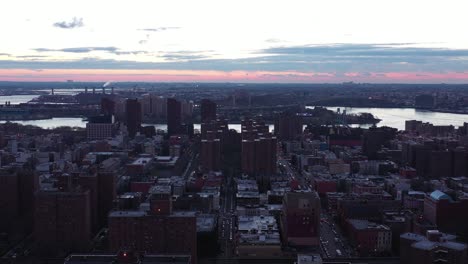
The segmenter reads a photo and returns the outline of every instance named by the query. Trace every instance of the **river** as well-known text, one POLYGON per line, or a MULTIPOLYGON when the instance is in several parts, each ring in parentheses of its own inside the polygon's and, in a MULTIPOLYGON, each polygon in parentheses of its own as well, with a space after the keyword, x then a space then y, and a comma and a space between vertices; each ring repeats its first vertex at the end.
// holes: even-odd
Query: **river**
MULTIPOLYGON (((405 122, 407 120, 416 120, 433 123, 435 125, 448 125, 461 126, 464 122, 468 122, 468 115, 460 114, 444 113, 412 109, 414 108, 361 108, 338 107, 325 107, 328 109, 335 111, 339 108, 341 111, 345 110, 349 113, 370 113, 382 120, 376 126, 387 126, 396 128, 400 130, 404 130, 405 122)), ((34 125, 43 128, 53 128, 61 126, 84 127, 86 126, 86 122, 81 118, 50 118, 52 119, 38 120, 16 121, 14 122, 26 125, 34 125)), ((4 104, 6 101, 10 101, 12 105, 26 102, 38 96, 36 95, 15 95, 13 96, 0 96, 0 104, 4 104)), ((166 124, 144 124, 147 125, 154 125, 158 129, 166 130, 166 124)), ((229 124, 229 128, 240 131, 240 124, 229 124)), ((360 127, 367 128, 371 125, 363 124, 365 125, 352 125, 355 127, 360 127)), ((194 129, 199 130, 200 128, 200 124, 194 124, 194 129)), ((273 125, 270 125, 270 132, 273 128, 273 125)), ((306 108, 313 108, 313 106, 309 106, 306 108)), ((0 121, 0 123, 4 123, 6 121, 0 121)))
POLYGON ((9 96, 0 96, 0 104, 4 106, 5 102, 9 101, 11 105, 16 105, 21 103, 25 103, 35 98, 39 97, 39 95, 13 95, 9 96))
MULTIPOLYGON (((387 126, 396 128, 400 130, 404 130, 406 120, 417 120, 431 123, 435 125, 454 125, 455 127, 462 126, 464 122, 468 122, 468 115, 462 114, 445 113, 422 110, 418 110, 411 108, 360 108, 340 107, 326 107, 327 109, 335 111, 339 108, 341 111, 346 110, 347 113, 370 113, 374 115, 374 117, 381 119, 377 126, 387 126)), ((356 125, 362 127, 367 128, 371 125, 356 125)), ((307 108, 313 108, 312 106, 307 108)))

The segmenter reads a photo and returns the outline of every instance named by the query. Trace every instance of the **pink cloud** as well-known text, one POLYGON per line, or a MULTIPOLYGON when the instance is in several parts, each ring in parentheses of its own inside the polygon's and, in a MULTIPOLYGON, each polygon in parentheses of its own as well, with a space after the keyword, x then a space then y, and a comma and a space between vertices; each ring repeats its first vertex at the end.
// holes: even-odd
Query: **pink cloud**
POLYGON ((389 82, 412 83, 438 83, 442 82, 451 83, 455 83, 468 82, 468 72, 464 72, 460 73, 456 72, 438 73, 424 72, 368 72, 364 73, 354 72, 349 72, 341 74, 322 72, 275 71, 224 71, 202 70, 141 70, 81 69, 45 69, 40 71, 24 69, 0 69, 0 81, 64 81, 70 79, 77 81, 105 81, 109 80, 118 81, 175 82, 223 82, 227 81, 234 82, 307 82, 313 83, 330 82, 342 82, 346 81, 380 83, 389 82))

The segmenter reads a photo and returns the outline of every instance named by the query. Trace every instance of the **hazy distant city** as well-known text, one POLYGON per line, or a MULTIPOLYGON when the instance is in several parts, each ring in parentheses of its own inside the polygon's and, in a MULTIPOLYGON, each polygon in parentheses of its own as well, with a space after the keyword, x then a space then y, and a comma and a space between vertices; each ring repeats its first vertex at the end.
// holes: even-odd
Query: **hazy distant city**
POLYGON ((9 263, 254 263, 424 263, 435 257, 459 263, 466 261, 468 220, 465 187, 468 182, 468 91, 464 85, 326 84, 162 83, 85 83, 69 81, 60 83, 0 82, 1 101, 0 114, 1 174, 0 197, 3 214, 1 222, 2 260, 9 263))

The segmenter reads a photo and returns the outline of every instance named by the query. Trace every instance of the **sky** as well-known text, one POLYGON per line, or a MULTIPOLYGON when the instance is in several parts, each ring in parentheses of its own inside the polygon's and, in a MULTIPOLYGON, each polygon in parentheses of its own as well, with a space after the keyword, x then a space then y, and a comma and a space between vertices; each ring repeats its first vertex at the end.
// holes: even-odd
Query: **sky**
POLYGON ((336 83, 348 81, 375 83, 468 83, 468 15, 468 0, 454 0, 280 0, 134 0, 130 1, 108 0, 2 0, 0 20, 0 81, 118 81, 265 82, 336 83))

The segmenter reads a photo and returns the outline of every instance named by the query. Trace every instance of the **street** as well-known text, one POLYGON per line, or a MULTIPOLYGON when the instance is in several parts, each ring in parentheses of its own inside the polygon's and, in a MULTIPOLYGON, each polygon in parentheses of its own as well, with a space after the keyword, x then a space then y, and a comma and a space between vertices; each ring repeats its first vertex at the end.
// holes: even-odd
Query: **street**
POLYGON ((328 215, 323 212, 321 216, 320 229, 320 243, 322 252, 324 257, 329 258, 345 258, 349 257, 349 247, 347 247, 343 237, 332 220, 328 216, 328 215))
MULTIPOLYGON (((326 212, 321 212, 320 231, 320 241, 321 255, 325 258, 345 258, 349 257, 352 250, 348 244, 346 239, 344 238, 339 229, 335 224, 333 220, 326 212)), ((278 164, 280 169, 290 177, 299 181, 300 188, 305 189, 309 188, 309 185, 304 177, 297 172, 291 165, 291 164, 284 156, 280 151, 279 154, 278 164)))
POLYGON ((232 175, 226 176, 226 181, 224 187, 224 193, 220 210, 219 217, 219 226, 220 230, 219 235, 219 239, 223 253, 223 256, 228 257, 232 256, 234 254, 235 246, 235 236, 236 226, 235 217, 236 219, 235 210, 235 192, 234 183, 232 175))

